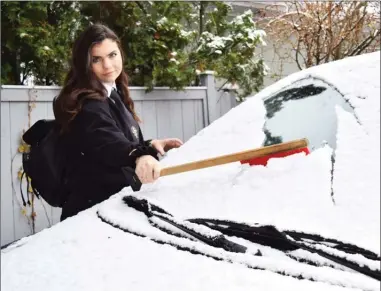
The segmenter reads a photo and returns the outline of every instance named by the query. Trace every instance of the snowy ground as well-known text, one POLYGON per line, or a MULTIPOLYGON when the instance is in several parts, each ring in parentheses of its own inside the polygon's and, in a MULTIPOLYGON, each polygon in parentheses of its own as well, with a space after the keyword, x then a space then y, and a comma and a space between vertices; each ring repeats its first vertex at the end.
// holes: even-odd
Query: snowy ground
MULTIPOLYGON (((122 204, 121 197, 127 194, 145 198, 173 214, 177 219, 198 218, 219 218, 249 223, 271 224, 282 230, 296 230, 316 234, 354 244, 380 254, 380 56, 379 52, 317 67, 294 74, 269 87, 237 107, 192 138, 181 148, 170 152, 162 163, 167 166, 258 147, 264 139, 263 128, 265 110, 261 98, 279 90, 293 81, 308 75, 319 77, 336 87, 349 100, 361 122, 357 123, 353 116, 337 107, 338 131, 334 182, 334 203, 331 197, 331 149, 327 147, 315 150, 309 155, 299 154, 280 159, 271 159, 266 168, 262 166, 251 167, 237 163, 160 178, 156 183, 144 186, 138 194, 126 188, 107 201, 32 237, 24 239, 2 251, 2 290, 237 290, 344 290, 380 290, 379 282, 347 269, 333 269, 326 260, 310 254, 311 259, 324 266, 316 267, 299 263, 274 249, 252 245, 250 251, 260 248, 264 256, 260 257, 243 254, 234 254, 184 239, 172 238, 150 225, 144 215, 122 204), (233 262, 220 261, 178 250, 171 246, 158 244, 149 239, 126 233, 103 222, 95 215, 98 210, 103 215, 135 232, 152 238, 175 241, 189 247, 233 262), (298 273, 309 279, 297 280, 298 273), (249 265, 263 270, 248 269, 245 265, 249 265), (283 271, 290 276, 278 275, 283 271)), ((355 260, 379 271, 380 263, 368 262, 364 257, 355 256, 355 260)), ((307 256, 300 250, 293 255, 307 256)))

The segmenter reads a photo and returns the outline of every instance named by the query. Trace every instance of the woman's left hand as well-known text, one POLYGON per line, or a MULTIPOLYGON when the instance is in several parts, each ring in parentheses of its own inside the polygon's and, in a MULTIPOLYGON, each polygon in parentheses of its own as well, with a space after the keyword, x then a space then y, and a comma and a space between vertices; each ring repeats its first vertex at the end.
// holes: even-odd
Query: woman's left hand
POLYGON ((151 141, 151 143, 152 147, 156 149, 161 155, 164 155, 165 153, 166 152, 173 148, 177 148, 180 147, 183 143, 180 139, 176 138, 170 138, 166 139, 155 139, 151 141))

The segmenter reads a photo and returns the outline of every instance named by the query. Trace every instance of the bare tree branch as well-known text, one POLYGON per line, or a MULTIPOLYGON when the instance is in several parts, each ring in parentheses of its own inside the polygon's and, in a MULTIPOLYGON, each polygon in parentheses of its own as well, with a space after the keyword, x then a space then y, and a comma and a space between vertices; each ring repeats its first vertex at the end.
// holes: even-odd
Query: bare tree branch
POLYGON ((300 71, 301 69, 302 71, 302 67, 299 61, 299 60, 298 56, 301 55, 303 57, 300 51, 300 43, 302 42, 298 41, 297 46, 296 52, 295 53, 295 57, 297 65, 300 71))
POLYGON ((374 5, 370 2, 358 1, 319 1, 302 0, 298 1, 286 1, 288 10, 270 18, 267 18, 260 22, 260 27, 264 29, 274 45, 276 53, 284 60, 290 57, 295 61, 299 69, 304 68, 350 56, 372 51, 379 49, 377 46, 380 42, 380 31, 379 27, 380 21, 380 5, 374 5))
POLYGON ((373 36, 369 36, 360 44, 348 55, 350 56, 358 55, 360 54, 369 46, 371 42, 373 42, 377 36, 380 36, 380 30, 377 30, 373 36))

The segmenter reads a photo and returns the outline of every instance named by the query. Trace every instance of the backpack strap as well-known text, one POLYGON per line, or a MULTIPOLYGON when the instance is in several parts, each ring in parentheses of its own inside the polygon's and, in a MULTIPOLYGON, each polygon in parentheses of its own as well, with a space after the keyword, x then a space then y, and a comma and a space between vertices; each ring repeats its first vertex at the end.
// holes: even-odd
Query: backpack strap
POLYGON ((24 207, 26 207, 26 205, 31 205, 29 194, 29 187, 31 187, 33 192, 38 199, 40 199, 40 195, 38 191, 33 185, 33 183, 30 183, 29 180, 30 178, 25 171, 23 171, 20 180, 20 193, 22 201, 24 207), (27 183, 26 188, 26 193, 27 201, 25 200, 24 195, 22 188, 22 181, 24 177, 25 175, 26 183, 27 183))
MULTIPOLYGON (((20 179, 20 192, 24 208, 25 206, 26 208, 26 202, 23 194, 22 185, 22 180, 26 173, 25 172, 24 170, 23 172, 20 179)), ((28 188, 27 189, 28 191, 28 188)))

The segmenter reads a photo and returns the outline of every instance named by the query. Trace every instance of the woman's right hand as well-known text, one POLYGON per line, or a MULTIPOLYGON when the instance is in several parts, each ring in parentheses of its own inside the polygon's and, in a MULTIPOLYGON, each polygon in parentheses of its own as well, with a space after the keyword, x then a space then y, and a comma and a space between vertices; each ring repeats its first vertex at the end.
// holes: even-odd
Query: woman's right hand
POLYGON ((160 175, 161 167, 160 163, 154 158, 152 156, 148 155, 144 155, 136 159, 136 166, 135 171, 138 177, 142 184, 151 183, 158 179, 160 175))

